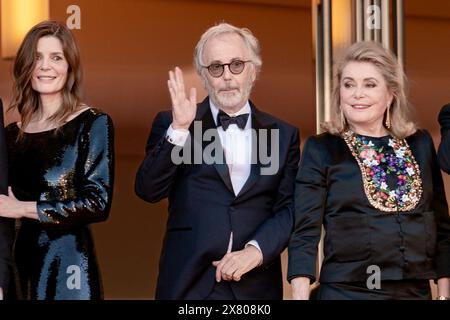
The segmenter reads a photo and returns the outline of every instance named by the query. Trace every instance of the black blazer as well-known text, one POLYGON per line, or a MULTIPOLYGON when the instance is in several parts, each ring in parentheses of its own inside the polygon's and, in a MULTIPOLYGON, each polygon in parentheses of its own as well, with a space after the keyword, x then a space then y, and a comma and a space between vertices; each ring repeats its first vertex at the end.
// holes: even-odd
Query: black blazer
MULTIPOLYGON (((5 295, 8 287, 10 275, 11 255, 12 246, 14 235, 14 219, 0 218, 0 287, 2 287, 5 295)), ((0 98, 0 194, 7 194, 8 184, 8 172, 6 147, 4 130, 3 111, 3 106, 0 98)))
POLYGON ((389 213, 380 211, 371 206, 364 192, 360 169, 344 140, 340 137, 325 133, 308 139, 303 150, 303 155, 296 180, 295 197, 295 226, 289 245, 288 280, 300 276, 306 276, 315 281, 317 249, 320 238, 322 223, 326 232, 324 242, 324 257, 320 277, 320 282, 366 281, 371 274, 367 268, 372 265, 380 266, 382 280, 416 279, 431 279, 450 276, 450 222, 442 177, 436 159, 435 151, 431 137, 426 131, 418 131, 406 139, 419 166, 423 190, 422 196, 416 207, 411 212, 389 213))
POLYGON ((446 104, 441 110, 439 114, 438 118, 441 128, 441 142, 439 146, 438 152, 438 156, 439 164, 442 170, 449 174, 450 174, 450 104, 446 104))
MULTIPOLYGON (((263 264, 243 276, 239 282, 231 282, 232 290, 238 299, 282 299, 282 282, 281 265, 279 255, 286 246, 293 224, 293 202, 294 180, 300 155, 299 146, 299 134, 296 128, 260 111, 251 103, 252 117, 252 128, 257 129, 279 129, 279 171, 273 175, 260 175, 261 162, 252 165, 250 175, 239 194, 235 197, 226 164, 185 164, 175 165, 171 160, 171 152, 175 147, 164 138, 168 128, 172 121, 171 111, 158 113, 153 123, 146 149, 146 155, 136 176, 135 191, 140 198, 152 203, 168 197, 169 201, 169 215, 160 259, 159 272, 156 294, 156 299, 204 299, 211 291, 215 282, 215 269, 212 265, 212 261, 219 260, 226 254, 231 231, 233 231, 233 251, 243 249, 245 244, 252 239, 257 241, 263 253, 263 264)), ((215 127, 207 97, 203 102, 198 105, 196 120, 202 120, 203 131, 215 127)), ((203 142, 203 150, 210 142, 203 142)), ((190 129, 193 138, 193 124, 190 129)))

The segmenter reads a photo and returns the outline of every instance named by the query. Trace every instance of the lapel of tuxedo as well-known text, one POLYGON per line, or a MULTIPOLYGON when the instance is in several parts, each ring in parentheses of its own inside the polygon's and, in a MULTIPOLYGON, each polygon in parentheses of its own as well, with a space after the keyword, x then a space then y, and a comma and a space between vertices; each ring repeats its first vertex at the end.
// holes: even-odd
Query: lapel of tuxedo
POLYGON ((258 110, 250 100, 252 124, 252 129, 254 130, 254 134, 252 134, 252 160, 250 173, 249 177, 240 191, 237 197, 240 197, 251 189, 256 183, 260 176, 262 163, 259 155, 260 153, 260 147, 265 147, 267 151, 265 151, 266 156, 271 154, 271 141, 270 130, 277 128, 276 124, 265 117, 263 113, 258 110), (266 130, 266 143, 262 146, 260 141, 260 137, 261 131, 263 131, 266 130), (255 136, 257 137, 255 141, 255 136))
MULTIPOLYGON (((198 110, 197 115, 195 121, 201 121, 202 125, 202 137, 195 137, 196 141, 193 143, 200 143, 202 146, 201 150, 202 154, 206 147, 206 146, 216 141, 204 141, 203 134, 208 130, 215 130, 214 135, 215 139, 219 139, 216 144, 217 148, 212 151, 214 152, 221 153, 222 157, 216 157, 216 154, 212 153, 212 157, 216 159, 213 165, 219 175, 221 179, 230 191, 234 194, 228 166, 226 163, 225 156, 224 152, 217 129, 216 125, 213 118, 209 103, 209 97, 206 97, 198 106, 198 110)), ((192 138, 194 136, 193 125, 190 129, 192 138)), ((193 153, 195 150, 193 148, 193 153)))

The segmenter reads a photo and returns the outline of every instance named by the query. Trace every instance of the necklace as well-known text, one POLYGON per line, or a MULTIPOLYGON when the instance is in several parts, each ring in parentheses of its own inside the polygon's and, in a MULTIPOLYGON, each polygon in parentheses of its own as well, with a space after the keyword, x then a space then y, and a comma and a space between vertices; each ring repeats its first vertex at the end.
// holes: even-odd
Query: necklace
POLYGON ((373 142, 364 137, 356 134, 350 130, 348 130, 342 134, 344 139, 361 170, 365 193, 371 205, 380 210, 386 212, 409 211, 415 208, 421 198, 422 192, 422 182, 420 176, 420 169, 405 139, 389 138, 389 142, 388 146, 393 149, 393 153, 386 152, 384 146, 376 147, 373 142), (388 175, 395 175, 397 179, 395 189, 391 190, 387 183, 388 175))

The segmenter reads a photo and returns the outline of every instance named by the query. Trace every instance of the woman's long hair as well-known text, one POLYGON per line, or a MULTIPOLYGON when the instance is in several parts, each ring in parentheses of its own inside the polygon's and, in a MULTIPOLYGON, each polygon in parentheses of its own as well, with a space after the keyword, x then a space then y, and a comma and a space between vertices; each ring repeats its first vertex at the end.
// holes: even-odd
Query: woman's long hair
POLYGON ((37 43, 42 37, 51 36, 56 37, 61 42, 65 58, 68 63, 68 70, 66 82, 62 90, 62 102, 57 112, 51 116, 48 120, 53 122, 59 126, 81 105, 81 93, 82 71, 79 50, 73 35, 66 25, 60 22, 54 21, 44 21, 34 26, 26 35, 19 49, 15 59, 13 70, 13 94, 9 110, 17 108, 21 118, 21 127, 26 128, 35 113, 41 112, 42 108, 39 93, 34 90, 31 82, 36 63, 37 49, 37 43))

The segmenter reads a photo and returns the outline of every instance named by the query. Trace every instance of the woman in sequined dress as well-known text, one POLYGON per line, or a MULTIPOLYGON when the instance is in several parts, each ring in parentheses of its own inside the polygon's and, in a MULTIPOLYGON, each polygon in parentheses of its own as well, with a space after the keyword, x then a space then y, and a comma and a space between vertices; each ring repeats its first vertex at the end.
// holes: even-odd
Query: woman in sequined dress
POLYGON ((0 196, 0 216, 20 219, 20 227, 16 238, 14 254, 18 284, 16 289, 19 298, 45 300, 78 300, 102 298, 102 285, 89 224, 106 220, 110 211, 113 186, 114 154, 113 125, 110 117, 99 110, 87 106, 80 101, 81 75, 79 52, 73 36, 64 24, 47 20, 37 25, 28 32, 16 56, 13 72, 14 85, 11 109, 16 109, 20 116, 20 122, 10 124, 5 130, 8 149, 10 187, 8 196, 0 196))
POLYGON ((321 266, 319 288, 314 292, 317 299, 431 299, 429 279, 437 280, 439 296, 443 299, 450 297, 450 223, 443 183, 432 139, 427 131, 418 129, 408 116, 409 109, 405 92, 405 75, 395 56, 380 45, 372 42, 360 42, 351 46, 337 65, 334 84, 331 120, 323 125, 324 133, 310 138, 306 141, 296 181, 295 204, 295 225, 289 246, 288 279, 291 283, 294 299, 309 299, 310 285, 316 280, 316 261, 322 225, 325 231, 323 262, 321 266))

